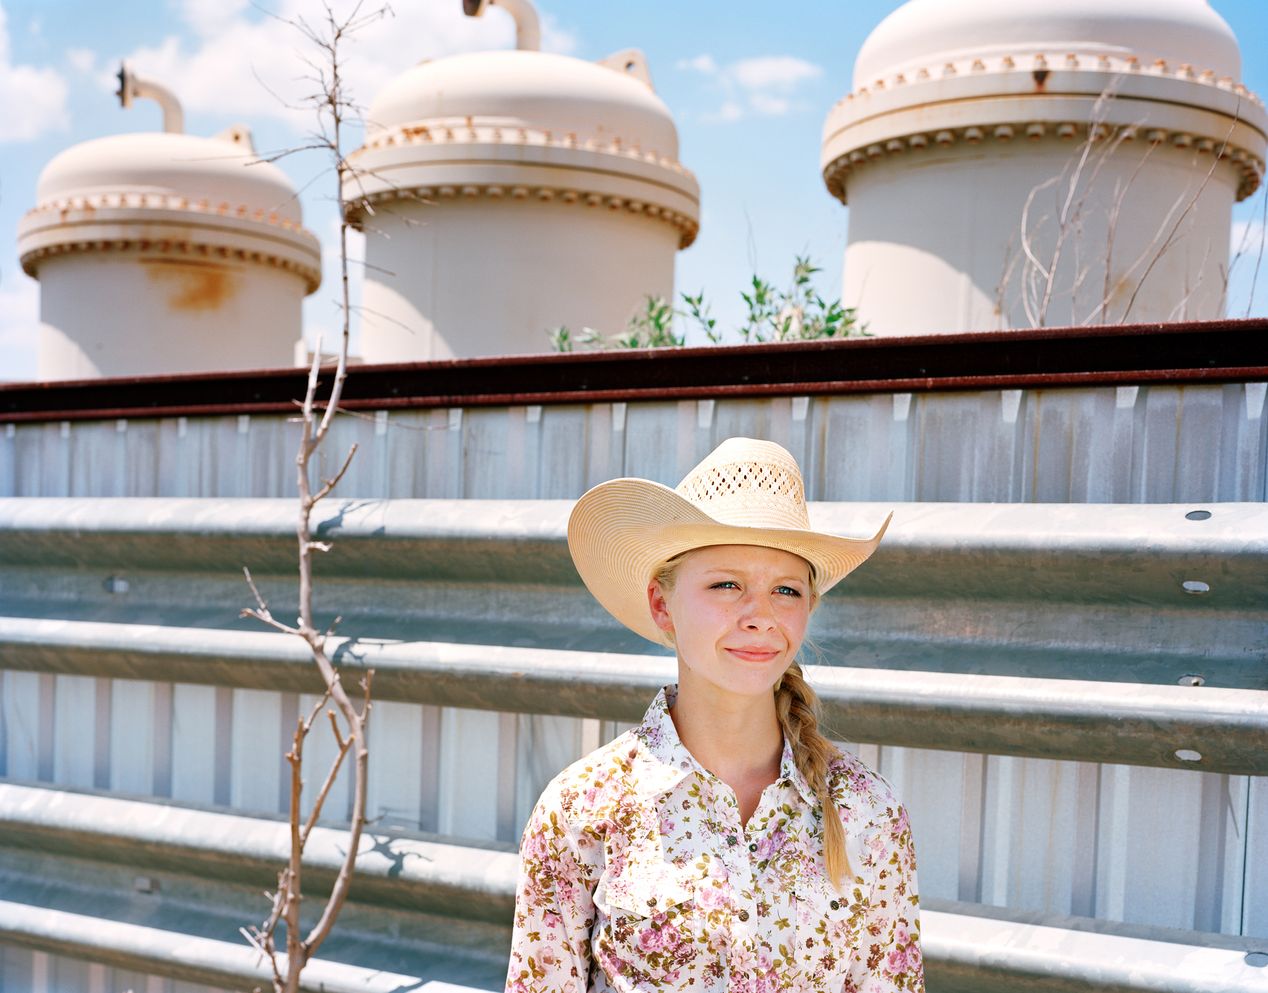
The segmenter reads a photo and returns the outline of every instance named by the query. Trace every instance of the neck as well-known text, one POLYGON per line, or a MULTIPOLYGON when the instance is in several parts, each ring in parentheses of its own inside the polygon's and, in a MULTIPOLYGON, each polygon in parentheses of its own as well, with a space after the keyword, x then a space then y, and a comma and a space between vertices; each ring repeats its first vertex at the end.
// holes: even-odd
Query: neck
POLYGON ((771 782, 778 777, 783 740, 772 693, 755 697, 732 694, 698 678, 680 662, 677 700, 670 712, 681 742, 702 766, 732 785, 758 778, 771 782))

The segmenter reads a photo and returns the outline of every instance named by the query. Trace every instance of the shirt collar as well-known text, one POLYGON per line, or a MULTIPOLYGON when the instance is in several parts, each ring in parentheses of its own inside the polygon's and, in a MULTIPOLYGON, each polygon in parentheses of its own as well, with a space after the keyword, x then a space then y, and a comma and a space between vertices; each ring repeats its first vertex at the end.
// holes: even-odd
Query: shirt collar
POLYGON ((647 710, 642 722, 634 731, 643 746, 638 753, 634 779, 636 791, 645 798, 655 797, 671 789, 691 773, 705 771, 681 742, 669 711, 676 699, 677 684, 671 684, 661 689, 647 710))
POLYGON ((813 809, 818 806, 819 800, 796 764, 791 746, 785 737, 781 759, 781 778, 791 782, 809 809, 813 809))
MULTIPOLYGON (((646 798, 655 797, 673 788, 692 772, 710 775, 681 742, 669 710, 677 698, 677 685, 671 684, 662 688, 646 712, 642 722, 635 730, 643 745, 636 760, 635 779, 637 793, 646 798)), ((780 763, 780 778, 791 783, 811 810, 818 805, 818 799, 796 765, 791 747, 785 738, 780 763)))

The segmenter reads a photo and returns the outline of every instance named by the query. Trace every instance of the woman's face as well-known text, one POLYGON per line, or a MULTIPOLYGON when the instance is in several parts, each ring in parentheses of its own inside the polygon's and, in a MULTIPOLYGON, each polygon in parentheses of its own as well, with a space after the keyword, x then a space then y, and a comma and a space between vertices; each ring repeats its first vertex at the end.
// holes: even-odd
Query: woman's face
POLYGON ((767 694, 796 655, 804 638, 813 599, 809 563, 790 552, 758 546, 725 545, 700 548, 681 557, 669 590, 653 580, 647 593, 653 618, 660 629, 672 634, 681 663, 690 673, 722 690, 742 695, 767 694))

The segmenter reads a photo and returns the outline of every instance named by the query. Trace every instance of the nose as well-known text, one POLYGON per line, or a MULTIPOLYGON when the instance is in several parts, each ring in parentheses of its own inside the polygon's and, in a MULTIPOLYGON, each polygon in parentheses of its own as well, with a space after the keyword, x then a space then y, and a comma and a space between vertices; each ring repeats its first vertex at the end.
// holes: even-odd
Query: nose
POLYGON ((775 616, 773 606, 769 601, 768 597, 758 594, 751 594, 744 599, 740 622, 742 628, 751 631, 765 631, 772 630, 775 626, 775 616))

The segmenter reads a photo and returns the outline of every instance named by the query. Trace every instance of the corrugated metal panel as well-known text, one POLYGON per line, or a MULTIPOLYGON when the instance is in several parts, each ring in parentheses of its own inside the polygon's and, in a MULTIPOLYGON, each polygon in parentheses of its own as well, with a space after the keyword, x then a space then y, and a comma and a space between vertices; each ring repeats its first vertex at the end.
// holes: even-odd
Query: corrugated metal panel
MULTIPOLYGON (((332 466, 354 440, 360 450, 339 492, 350 497, 574 498, 595 482, 618 475, 643 475, 673 484, 722 439, 737 434, 769 438, 787 446, 803 464, 811 499, 1105 503, 1268 500, 1268 429, 1264 383, 1249 384, 1121 387, 716 400, 384 412, 337 419, 326 450, 332 466)), ((6 425, 0 441, 0 496, 286 496, 293 492, 292 464, 297 428, 278 416, 243 416, 6 425)))

